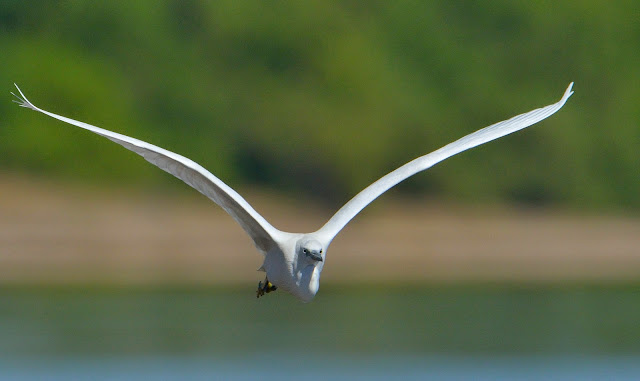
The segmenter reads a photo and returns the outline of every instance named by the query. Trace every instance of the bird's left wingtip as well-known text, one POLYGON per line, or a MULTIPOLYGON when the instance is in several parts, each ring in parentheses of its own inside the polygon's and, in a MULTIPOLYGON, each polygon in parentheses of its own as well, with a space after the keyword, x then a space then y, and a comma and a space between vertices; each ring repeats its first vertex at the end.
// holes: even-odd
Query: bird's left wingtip
POLYGON ((563 103, 564 102, 574 93, 572 89, 574 84, 574 82, 571 82, 568 86, 562 98, 563 103))

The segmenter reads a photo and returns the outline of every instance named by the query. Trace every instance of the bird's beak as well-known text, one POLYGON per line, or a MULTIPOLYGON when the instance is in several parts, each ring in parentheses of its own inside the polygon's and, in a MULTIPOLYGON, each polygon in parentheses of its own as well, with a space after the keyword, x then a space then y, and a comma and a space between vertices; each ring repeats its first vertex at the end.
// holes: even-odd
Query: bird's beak
POLYGON ((308 256, 312 259, 316 261, 321 262, 323 261, 323 259, 320 253, 310 251, 308 255, 308 256))

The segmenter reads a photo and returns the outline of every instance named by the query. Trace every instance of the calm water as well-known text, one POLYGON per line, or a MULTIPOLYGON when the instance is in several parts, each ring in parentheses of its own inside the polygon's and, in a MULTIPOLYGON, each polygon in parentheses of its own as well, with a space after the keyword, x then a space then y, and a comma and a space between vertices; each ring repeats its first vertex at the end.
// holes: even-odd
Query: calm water
POLYGON ((574 357, 568 356, 554 357, 518 356, 511 357, 453 356, 372 356, 366 357, 347 355, 338 357, 317 357, 312 361, 294 356, 285 358, 248 356, 244 358, 213 358, 169 356, 98 357, 59 357, 26 362, 10 359, 0 361, 0 379, 7 380, 219 380, 245 380, 268 379, 291 380, 581 380, 637 380, 640 375, 640 359, 636 357, 574 357))
POLYGON ((277 292, 257 301, 250 286, 239 288, 16 288, 0 287, 0 379, 223 379, 279 378, 284 379, 387 379, 401 376, 405 379, 640 379, 640 285, 631 284, 611 286, 581 285, 547 287, 467 285, 446 286, 418 285, 379 287, 323 287, 313 304, 301 304, 289 296, 277 292))

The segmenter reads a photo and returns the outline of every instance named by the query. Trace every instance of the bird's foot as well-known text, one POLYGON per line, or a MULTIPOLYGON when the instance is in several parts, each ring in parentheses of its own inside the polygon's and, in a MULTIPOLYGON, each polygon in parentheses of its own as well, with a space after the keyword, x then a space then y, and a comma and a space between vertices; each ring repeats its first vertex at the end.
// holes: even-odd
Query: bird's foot
POLYGON ((259 283, 257 291, 257 298, 261 297, 262 296, 266 294, 264 293, 269 293, 273 291, 277 290, 277 286, 273 285, 266 277, 263 285, 263 282, 259 282, 259 283))
POLYGON ((260 281, 258 285, 257 294, 256 298, 257 297, 258 298, 264 295, 265 293, 265 291, 261 281, 260 281))

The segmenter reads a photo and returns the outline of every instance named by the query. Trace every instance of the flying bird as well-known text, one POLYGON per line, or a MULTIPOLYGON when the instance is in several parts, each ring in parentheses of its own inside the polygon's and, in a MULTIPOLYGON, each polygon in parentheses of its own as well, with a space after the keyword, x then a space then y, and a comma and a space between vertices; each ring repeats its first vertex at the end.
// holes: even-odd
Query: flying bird
POLYGON ((320 276, 324 266, 328 247, 334 238, 350 220, 379 196, 400 182, 456 154, 525 128, 543 120, 558 111, 572 94, 573 81, 558 102, 511 118, 476 131, 433 152, 416 158, 382 177, 361 191, 334 214, 320 229, 310 233, 291 233, 276 229, 233 189, 197 163, 185 157, 143 141, 72 119, 38 108, 28 100, 16 84, 19 95, 12 93, 17 99, 13 100, 21 106, 100 135, 138 154, 151 163, 180 179, 216 203, 237 221, 252 239, 259 252, 263 254, 264 260, 259 270, 266 272, 265 281, 258 284, 257 297, 279 289, 289 292, 304 302, 310 302, 318 292, 320 276))

